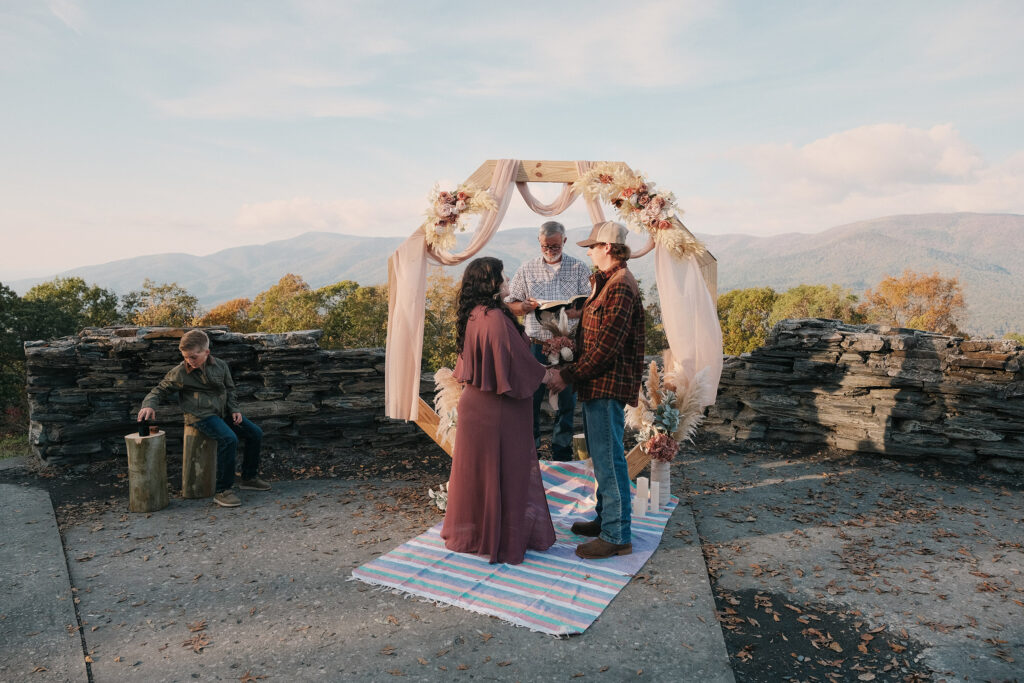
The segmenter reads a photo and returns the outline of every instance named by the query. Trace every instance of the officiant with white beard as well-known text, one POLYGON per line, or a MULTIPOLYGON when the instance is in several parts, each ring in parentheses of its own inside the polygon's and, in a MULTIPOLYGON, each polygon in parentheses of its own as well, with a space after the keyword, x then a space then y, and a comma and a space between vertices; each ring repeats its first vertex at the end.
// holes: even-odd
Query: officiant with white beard
MULTIPOLYGON (((563 247, 567 240, 564 225, 550 220, 540 227, 538 237, 541 255, 522 264, 509 283, 509 295, 505 300, 510 310, 517 315, 524 316, 525 333, 530 337, 532 354, 541 362, 546 364, 550 362, 543 345, 554 337, 553 333, 542 325, 532 313, 545 301, 570 299, 580 295, 587 295, 591 292, 590 268, 580 260, 563 253, 563 247)), ((572 459, 572 441, 576 395, 570 386, 559 393, 551 440, 552 460, 568 461, 572 459)), ((535 442, 539 450, 541 442, 540 408, 547 391, 543 384, 533 396, 533 426, 535 442)), ((571 340, 580 315, 578 308, 566 307, 568 325, 567 335, 571 340)))

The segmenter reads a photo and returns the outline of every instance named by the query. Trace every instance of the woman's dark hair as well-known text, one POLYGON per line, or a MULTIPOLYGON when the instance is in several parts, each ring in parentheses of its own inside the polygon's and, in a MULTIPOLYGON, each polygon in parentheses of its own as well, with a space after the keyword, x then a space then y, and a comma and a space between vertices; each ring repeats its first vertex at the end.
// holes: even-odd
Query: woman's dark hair
POLYGON ((457 344, 458 354, 462 353, 468 321, 472 312, 477 306, 482 305, 489 309, 499 309, 514 323, 518 330, 524 330, 500 296, 500 290, 504 280, 502 260, 491 257, 483 257, 471 261, 464 272, 457 298, 457 344))

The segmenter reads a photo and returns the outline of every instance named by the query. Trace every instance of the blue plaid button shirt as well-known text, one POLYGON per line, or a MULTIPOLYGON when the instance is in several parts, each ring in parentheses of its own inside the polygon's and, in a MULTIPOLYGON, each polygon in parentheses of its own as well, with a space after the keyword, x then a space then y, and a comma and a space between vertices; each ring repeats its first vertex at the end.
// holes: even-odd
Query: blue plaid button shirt
MULTIPOLYGON (((591 290, 590 276, 591 270, 579 259, 563 254, 560 268, 556 273, 544 262, 543 257, 537 257, 522 264, 514 275, 509 284, 510 295, 506 298, 506 302, 524 301, 529 298, 541 300, 564 300, 582 294, 589 294, 591 290)), ((550 332, 541 327, 532 312, 524 316, 525 333, 533 339, 548 339, 553 336, 550 332)), ((570 319, 570 337, 579 320, 570 319)))

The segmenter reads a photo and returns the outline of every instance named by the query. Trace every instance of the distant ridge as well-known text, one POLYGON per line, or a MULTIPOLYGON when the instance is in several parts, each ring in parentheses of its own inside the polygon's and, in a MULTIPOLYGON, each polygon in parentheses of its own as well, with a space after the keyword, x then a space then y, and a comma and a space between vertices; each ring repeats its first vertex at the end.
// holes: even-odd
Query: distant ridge
MULTIPOLYGON (((907 269, 959 277, 964 285, 970 316, 966 327, 974 335, 1000 336, 1008 332, 1024 332, 1024 229, 1024 215, 955 213, 892 216, 843 225, 815 234, 792 233, 765 237, 742 235, 697 235, 719 260, 719 293, 737 288, 769 286, 781 291, 802 283, 837 283, 860 294, 887 274, 897 275, 907 269)), ((74 275, 120 293, 139 288, 146 276, 158 282, 177 282, 186 287, 208 307, 236 297, 252 297, 276 283, 286 272, 301 275, 313 288, 346 279, 369 285, 386 281, 386 258, 405 239, 401 237, 365 237, 312 231, 288 240, 232 248, 207 256, 168 254, 139 257, 68 270, 50 277, 21 280, 6 283, 20 293, 52 277, 74 275)), ((537 253, 535 227, 500 230, 481 254, 501 257, 509 273, 537 253)), ((653 260, 648 257, 630 265, 645 286, 654 284, 653 260)), ((584 250, 570 243, 585 238, 587 228, 571 229, 569 254, 585 260, 584 250)))

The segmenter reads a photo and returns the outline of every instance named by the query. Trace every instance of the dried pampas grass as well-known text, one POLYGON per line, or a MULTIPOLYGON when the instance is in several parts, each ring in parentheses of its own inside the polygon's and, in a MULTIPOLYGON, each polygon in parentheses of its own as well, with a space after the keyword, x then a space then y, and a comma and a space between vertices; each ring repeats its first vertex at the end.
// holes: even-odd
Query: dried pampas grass
POLYGON ((437 437, 440 442, 454 444, 457 424, 457 409, 463 386, 454 376, 452 370, 448 368, 441 368, 434 373, 435 388, 434 407, 440 419, 437 430, 437 437))

